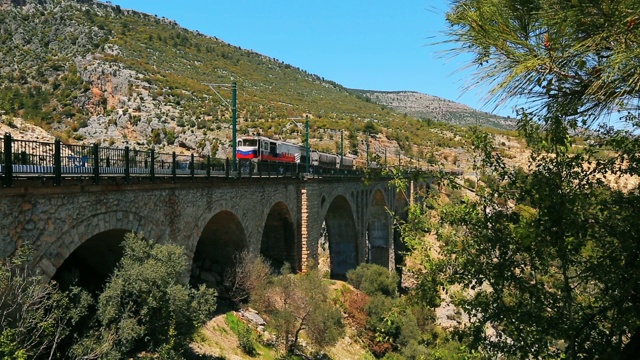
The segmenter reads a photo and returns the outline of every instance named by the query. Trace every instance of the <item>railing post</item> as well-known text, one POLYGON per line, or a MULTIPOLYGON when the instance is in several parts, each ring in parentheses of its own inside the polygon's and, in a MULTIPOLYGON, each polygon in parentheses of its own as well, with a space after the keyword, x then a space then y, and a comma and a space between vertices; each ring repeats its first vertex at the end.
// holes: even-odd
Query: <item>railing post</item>
POLYGON ((177 157, 175 151, 172 154, 172 174, 173 182, 175 182, 177 177, 176 166, 177 168, 177 157))
POLYGON ((192 181, 195 175, 195 166, 194 159, 194 155, 192 152, 191 156, 190 165, 190 174, 192 179, 192 181))
POLYGON ((93 143, 93 168, 94 184, 98 184, 99 182, 99 176, 100 172, 99 168, 100 166, 99 147, 97 143, 93 143))
POLYGON ((13 165, 12 160, 13 156, 12 151, 12 138, 10 133, 6 133, 4 136, 4 152, 3 187, 11 187, 13 178, 13 165))
POLYGON ((151 182, 154 182, 155 176, 155 150, 153 147, 150 152, 150 174, 151 182))
POLYGON ((129 158, 130 154, 130 150, 128 146, 125 146, 124 150, 125 162, 125 183, 127 183, 127 185, 130 181, 130 160, 129 158))
POLYGON ((229 158, 226 158, 225 161, 225 177, 228 178, 229 178, 230 175, 229 166, 230 163, 229 158))
POLYGON ((61 185, 61 171, 62 173, 61 164, 61 143, 60 139, 55 139, 54 146, 54 185, 59 186, 61 185))
POLYGON ((211 156, 209 155, 207 155, 206 173, 207 178, 210 178, 211 174, 211 156))

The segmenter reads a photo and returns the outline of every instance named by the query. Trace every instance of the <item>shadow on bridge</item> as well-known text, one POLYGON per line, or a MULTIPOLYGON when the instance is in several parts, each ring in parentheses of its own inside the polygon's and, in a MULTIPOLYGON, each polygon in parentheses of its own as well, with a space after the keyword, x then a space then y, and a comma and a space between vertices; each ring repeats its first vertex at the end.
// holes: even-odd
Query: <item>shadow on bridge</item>
POLYGON ((389 268, 389 242, 390 216, 387 211, 387 205, 382 191, 376 190, 374 193, 367 229, 368 257, 368 262, 389 268))
POLYGON ((346 279, 346 274, 348 270, 355 269, 359 262, 357 242, 357 235, 354 216, 351 206, 346 198, 340 195, 335 198, 329 206, 324 221, 326 232, 324 242, 329 245, 324 249, 321 240, 319 246, 320 262, 323 263, 323 251, 328 264, 318 264, 329 268, 331 279, 346 279), (326 250, 329 254, 328 259, 326 257, 326 250))
POLYGON ((193 286, 204 284, 209 287, 221 289, 226 272, 234 266, 238 255, 247 248, 247 239, 245 232, 239 219, 236 215, 228 211, 220 211, 211 218, 203 230, 196 247, 193 259, 192 268, 190 276, 190 284, 193 286))
POLYGON ((67 289, 73 285, 79 286, 93 293, 97 293, 101 291, 123 255, 123 250, 121 245, 128 230, 120 229, 115 229, 99 233, 88 239, 79 246, 68 256, 57 270, 52 279, 60 284, 61 289, 67 289))
POLYGON ((301 246, 296 246, 294 225, 290 211, 284 202, 277 202, 270 210, 265 223, 262 235, 260 250, 260 254, 264 257, 269 260, 274 270, 280 270, 285 263, 290 264, 292 272, 297 272, 301 271, 301 246))

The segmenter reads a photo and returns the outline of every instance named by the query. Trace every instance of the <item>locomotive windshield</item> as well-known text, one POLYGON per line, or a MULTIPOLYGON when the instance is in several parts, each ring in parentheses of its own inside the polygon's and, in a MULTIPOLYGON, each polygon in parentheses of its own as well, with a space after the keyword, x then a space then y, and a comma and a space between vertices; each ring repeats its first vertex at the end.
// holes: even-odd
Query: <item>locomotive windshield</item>
POLYGON ((258 140, 256 139, 245 139, 238 141, 238 143, 239 146, 253 147, 257 147, 258 145, 258 140))

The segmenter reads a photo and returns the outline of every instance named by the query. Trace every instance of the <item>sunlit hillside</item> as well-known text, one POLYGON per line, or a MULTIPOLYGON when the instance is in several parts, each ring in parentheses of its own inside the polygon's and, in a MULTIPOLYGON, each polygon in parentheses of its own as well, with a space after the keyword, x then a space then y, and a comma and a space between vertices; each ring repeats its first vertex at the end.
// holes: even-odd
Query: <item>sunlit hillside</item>
POLYGON ((115 146, 155 147, 223 156, 227 156, 231 131, 231 90, 229 86, 207 84, 237 84, 238 130, 240 134, 258 134, 300 142, 304 135, 302 124, 306 115, 310 119, 312 145, 327 151, 339 151, 342 130, 345 152, 362 155, 369 141, 372 154, 382 159, 385 153, 404 160, 423 159, 444 148, 456 148, 464 144, 464 130, 428 119, 424 121, 375 103, 369 98, 329 80, 269 57, 178 26, 174 21, 94 1, 48 0, 0 0, 0 53, 3 59, 0 69, 0 108, 5 126, 16 117, 38 126, 66 142, 105 143, 115 146))

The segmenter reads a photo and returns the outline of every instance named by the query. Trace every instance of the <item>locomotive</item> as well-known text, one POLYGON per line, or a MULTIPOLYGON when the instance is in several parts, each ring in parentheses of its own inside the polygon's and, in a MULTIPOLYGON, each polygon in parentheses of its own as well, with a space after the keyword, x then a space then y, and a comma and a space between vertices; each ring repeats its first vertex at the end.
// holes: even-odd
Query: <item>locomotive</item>
MULTIPOLYGON (((255 163, 270 162, 296 164, 301 163, 306 164, 306 150, 305 146, 290 143, 259 136, 246 136, 238 139, 237 142, 236 156, 239 161, 245 160, 249 160, 255 163)), ((353 169, 355 160, 351 157, 343 157, 342 163, 339 155, 324 153, 310 148, 310 165, 317 167, 333 169, 353 169)))

